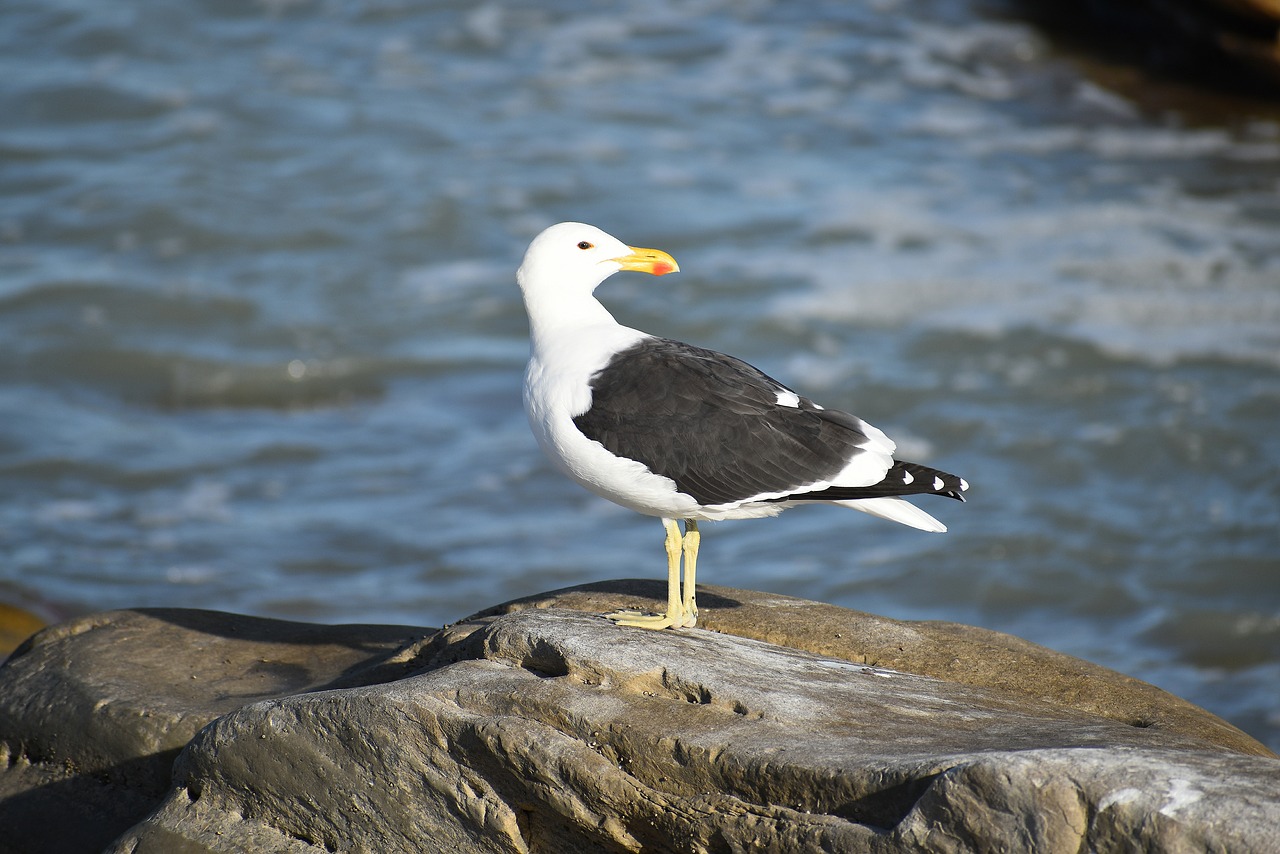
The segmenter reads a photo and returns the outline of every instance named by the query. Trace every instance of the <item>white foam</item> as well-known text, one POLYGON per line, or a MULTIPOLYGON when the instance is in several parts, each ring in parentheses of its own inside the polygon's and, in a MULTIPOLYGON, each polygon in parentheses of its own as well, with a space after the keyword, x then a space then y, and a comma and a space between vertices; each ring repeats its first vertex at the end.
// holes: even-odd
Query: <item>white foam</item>
POLYGON ((1274 244, 1273 232, 1247 220, 1235 204, 1190 199, 1167 190, 1151 190, 1143 204, 1084 202, 1044 212, 982 210, 939 217, 935 205, 913 193, 884 197, 838 187, 828 189, 812 230, 816 240, 803 252, 762 253, 753 258, 755 268, 779 276, 803 276, 811 284, 807 292, 791 292, 775 300, 774 312, 801 326, 817 319, 886 326, 939 328, 995 335, 1020 327, 1041 328, 1078 339, 1112 354, 1163 365, 1182 357, 1217 356, 1280 365, 1280 262, 1266 248, 1274 244))

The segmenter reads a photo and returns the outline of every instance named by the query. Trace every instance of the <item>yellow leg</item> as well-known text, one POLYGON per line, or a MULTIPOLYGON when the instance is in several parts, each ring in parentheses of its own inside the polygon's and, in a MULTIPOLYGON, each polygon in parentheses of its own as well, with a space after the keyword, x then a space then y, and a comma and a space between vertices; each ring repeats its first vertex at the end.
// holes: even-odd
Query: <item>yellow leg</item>
POLYGON ((696 602, 696 568, 700 539, 700 534, 695 520, 685 520, 685 533, 683 539, 684 573, 682 608, 684 618, 683 627, 695 627, 698 613, 696 602))
POLYGON ((625 610, 605 615, 619 624, 652 629, 661 629, 671 627, 683 627, 686 623, 686 619, 680 593, 680 569, 683 544, 678 524, 673 519, 662 519, 666 533, 665 545, 668 561, 668 595, 667 610, 664 615, 648 615, 635 611, 625 610))

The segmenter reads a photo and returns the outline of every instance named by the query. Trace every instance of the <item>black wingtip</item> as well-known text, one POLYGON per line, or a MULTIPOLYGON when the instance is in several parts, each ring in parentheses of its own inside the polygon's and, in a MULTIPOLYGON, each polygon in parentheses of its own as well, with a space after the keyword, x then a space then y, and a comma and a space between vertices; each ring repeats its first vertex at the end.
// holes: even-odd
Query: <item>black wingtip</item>
POLYGON ((879 484, 863 487, 830 487, 816 492, 792 494, 777 498, 765 499, 765 501, 842 500, 853 500, 882 497, 897 497, 919 495, 935 495, 965 502, 964 491, 968 489, 968 482, 957 476, 915 463, 897 461, 879 484))

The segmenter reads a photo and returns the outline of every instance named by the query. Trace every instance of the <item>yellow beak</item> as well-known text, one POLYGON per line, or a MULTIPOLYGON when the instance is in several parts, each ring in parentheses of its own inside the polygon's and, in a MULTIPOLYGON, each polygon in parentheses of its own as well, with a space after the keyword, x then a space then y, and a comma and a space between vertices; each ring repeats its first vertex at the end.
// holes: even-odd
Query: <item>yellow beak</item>
POLYGON ((664 251, 645 248, 627 247, 631 250, 630 254, 615 259, 621 266, 622 270, 643 272, 658 276, 679 271, 679 266, 673 257, 664 251))

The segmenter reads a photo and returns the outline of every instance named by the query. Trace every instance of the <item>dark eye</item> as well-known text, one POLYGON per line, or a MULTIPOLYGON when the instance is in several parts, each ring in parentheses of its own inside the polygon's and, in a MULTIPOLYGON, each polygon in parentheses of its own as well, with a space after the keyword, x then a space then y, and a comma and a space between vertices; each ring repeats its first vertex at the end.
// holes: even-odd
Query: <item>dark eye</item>
POLYGON ((577 246, 580 250, 589 250, 593 248, 593 244, 585 240, 578 243, 577 246))

